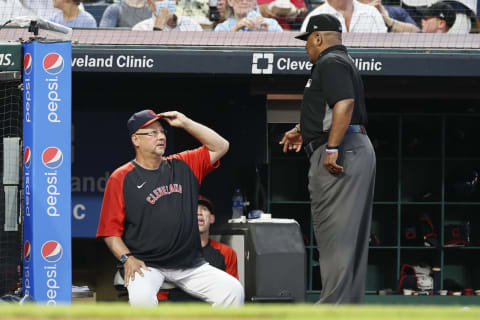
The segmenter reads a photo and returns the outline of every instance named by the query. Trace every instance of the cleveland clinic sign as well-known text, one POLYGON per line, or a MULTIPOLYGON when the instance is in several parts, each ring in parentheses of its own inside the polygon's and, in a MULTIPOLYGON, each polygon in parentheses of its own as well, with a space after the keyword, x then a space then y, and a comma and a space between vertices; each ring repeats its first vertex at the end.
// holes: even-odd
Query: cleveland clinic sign
MULTIPOLYGON (((195 74, 210 75, 214 74, 237 75, 310 75, 312 66, 304 49, 300 48, 281 48, 259 49, 268 51, 253 52, 242 48, 234 51, 230 48, 213 50, 209 49, 202 50, 186 48, 158 49, 147 48, 139 50, 120 48, 88 48, 78 47, 73 52, 72 67, 74 72, 131 72, 177 74, 195 74)), ((401 50, 397 52, 381 52, 368 49, 349 48, 349 52, 357 68, 363 75, 380 76, 478 76, 480 68, 480 55, 469 54, 467 59, 464 54, 446 54, 442 53, 430 54, 411 54, 410 50, 401 50)))
MULTIPOLYGON (((252 58, 252 74, 266 74, 289 73, 299 73, 303 74, 309 72, 314 65, 305 58, 288 57, 283 55, 271 53, 253 53, 252 58)), ((359 71, 376 72, 382 71, 383 63, 375 58, 365 58, 360 57, 356 58, 351 58, 359 71)))

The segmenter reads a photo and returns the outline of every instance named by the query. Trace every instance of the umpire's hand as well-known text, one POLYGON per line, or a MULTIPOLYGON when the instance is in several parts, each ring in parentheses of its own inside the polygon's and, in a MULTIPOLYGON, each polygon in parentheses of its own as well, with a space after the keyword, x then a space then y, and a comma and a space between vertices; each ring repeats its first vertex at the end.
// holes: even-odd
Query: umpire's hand
POLYGON ((285 133, 283 138, 282 139, 279 143, 279 144, 283 145, 283 152, 285 153, 288 151, 293 150, 298 153, 301 149, 303 140, 301 135, 298 131, 297 129, 293 128, 285 133))
POLYGON ((338 156, 338 149, 337 152, 330 153, 328 152, 325 153, 324 161, 323 163, 326 168, 329 172, 333 174, 342 173, 344 172, 344 167, 337 164, 338 156))
POLYGON ((141 276, 143 277, 144 276, 142 270, 149 270, 149 268, 145 265, 144 261, 138 259, 133 256, 130 256, 126 261, 123 266, 124 266, 124 286, 127 287, 130 281, 134 281, 135 279, 135 273, 137 273, 141 276))

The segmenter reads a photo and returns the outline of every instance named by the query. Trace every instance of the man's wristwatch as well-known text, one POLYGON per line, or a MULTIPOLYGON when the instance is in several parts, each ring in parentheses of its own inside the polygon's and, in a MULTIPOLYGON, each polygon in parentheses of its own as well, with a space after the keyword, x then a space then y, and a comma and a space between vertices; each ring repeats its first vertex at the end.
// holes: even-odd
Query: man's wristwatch
POLYGON ((128 254, 124 254, 120 257, 120 261, 123 265, 126 262, 129 257, 133 255, 132 253, 126 253, 128 254))

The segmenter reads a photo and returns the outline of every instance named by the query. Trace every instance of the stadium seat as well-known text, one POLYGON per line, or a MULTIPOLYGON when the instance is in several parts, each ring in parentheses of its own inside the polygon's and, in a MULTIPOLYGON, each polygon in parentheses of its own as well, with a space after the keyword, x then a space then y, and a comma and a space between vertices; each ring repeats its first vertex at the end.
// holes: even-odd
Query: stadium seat
POLYGON ((92 3, 86 4, 88 3, 84 3, 84 7, 86 11, 90 13, 95 19, 97 23, 97 25, 99 25, 102 17, 105 10, 109 4, 103 1, 102 2, 92 3))

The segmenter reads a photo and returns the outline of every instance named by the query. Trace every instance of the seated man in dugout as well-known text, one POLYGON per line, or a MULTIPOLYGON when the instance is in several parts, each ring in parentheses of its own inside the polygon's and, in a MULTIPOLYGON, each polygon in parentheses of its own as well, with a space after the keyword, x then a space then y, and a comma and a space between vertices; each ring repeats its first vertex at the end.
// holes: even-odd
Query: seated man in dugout
POLYGON ((151 17, 134 25, 132 30, 151 31, 153 30, 158 31, 201 31, 203 30, 199 23, 187 16, 177 16, 176 14, 177 0, 147 0, 148 5, 152 13, 151 17))
POLYGON ((130 142, 135 150, 135 158, 116 169, 108 179, 104 194, 97 233, 97 238, 103 239, 105 243, 119 263, 117 267, 124 275, 124 286, 128 291, 129 303, 133 306, 156 306, 158 302, 157 295, 165 280, 172 283, 193 295, 215 306, 239 306, 244 304, 244 290, 240 282, 229 274, 210 265, 204 260, 201 244, 197 212, 199 192, 203 179, 212 171, 220 165, 220 159, 227 153, 230 143, 213 130, 176 111, 171 111, 158 114, 151 110, 142 110, 132 115, 127 122, 127 126, 130 142), (167 142, 166 127, 184 131, 200 142, 201 147, 165 156, 167 142))
MULTIPOLYGON (((215 222, 214 207, 213 202, 201 195, 199 196, 197 212, 200 236, 202 249, 205 260, 212 266, 224 271, 239 280, 237 265, 237 256, 234 250, 229 246, 214 240, 210 238, 210 226, 215 222)), ((159 301, 186 302, 202 301, 202 300, 191 295, 179 288, 165 289, 162 288, 157 295, 159 301)))

